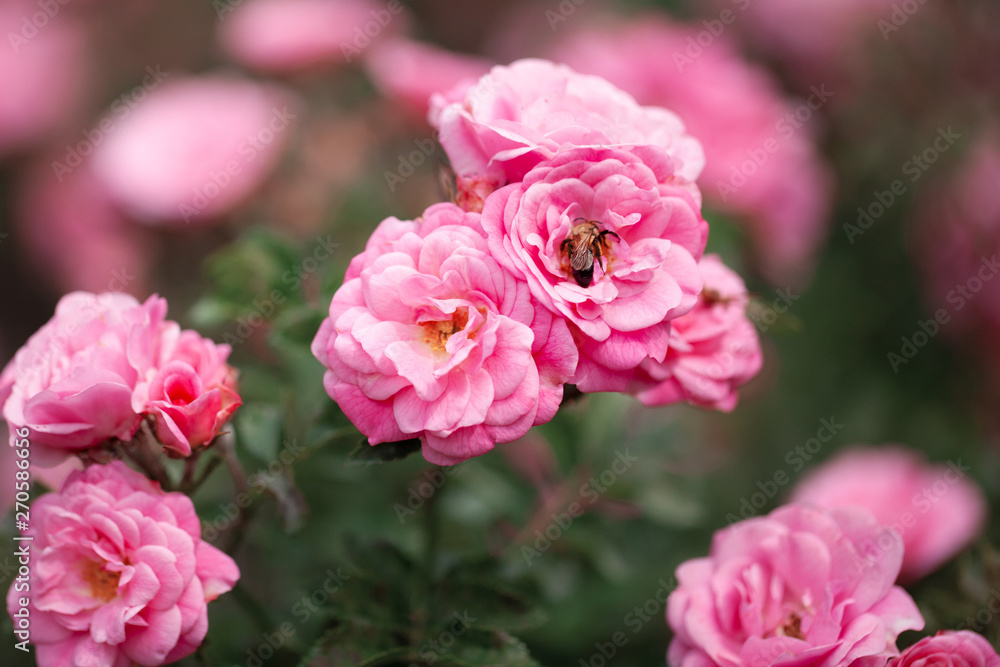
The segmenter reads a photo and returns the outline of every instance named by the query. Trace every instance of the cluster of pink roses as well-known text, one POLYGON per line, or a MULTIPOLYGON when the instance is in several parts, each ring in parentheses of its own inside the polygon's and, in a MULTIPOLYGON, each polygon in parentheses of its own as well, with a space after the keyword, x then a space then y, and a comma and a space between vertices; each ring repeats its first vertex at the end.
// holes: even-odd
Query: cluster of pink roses
POLYGON ((986 503, 980 490, 963 475, 960 464, 929 465, 912 451, 894 447, 849 450, 804 479, 793 493, 793 503, 764 516, 736 523, 716 534, 708 557, 685 562, 677 570, 678 587, 668 599, 667 620, 675 635, 667 655, 671 667, 750 667, 758 665, 853 667, 950 664, 997 667, 1000 659, 986 640, 972 632, 945 632, 923 640, 900 654, 895 643, 901 631, 923 629, 924 620, 911 597, 896 582, 910 582, 938 567, 980 534, 985 523, 986 503))
POLYGON ((735 389, 756 373, 762 361, 756 333, 745 317, 746 290, 741 280, 713 257, 702 258, 708 233, 696 180, 704 163, 701 147, 672 111, 644 106, 606 81, 543 60, 521 60, 432 98, 430 116, 457 177, 456 203, 433 205, 417 221, 384 220, 352 263, 313 345, 313 352, 327 368, 325 388, 372 444, 420 437, 427 460, 451 465, 523 436, 531 426, 553 418, 568 382, 585 392, 620 391, 638 395, 648 405, 684 401, 727 410, 736 403, 735 389))
POLYGON ((147 418, 157 438, 171 456, 189 456, 196 447, 209 444, 242 401, 236 392, 235 371, 226 363, 230 350, 229 345, 217 345, 191 330, 181 330, 176 322, 166 320, 167 302, 154 295, 141 304, 128 294, 74 292, 63 297, 57 306, 55 316, 28 340, 0 375, 0 406, 12 433, 23 426, 30 429, 33 451, 42 465, 55 465, 72 453, 99 446, 111 439, 129 441, 147 418))

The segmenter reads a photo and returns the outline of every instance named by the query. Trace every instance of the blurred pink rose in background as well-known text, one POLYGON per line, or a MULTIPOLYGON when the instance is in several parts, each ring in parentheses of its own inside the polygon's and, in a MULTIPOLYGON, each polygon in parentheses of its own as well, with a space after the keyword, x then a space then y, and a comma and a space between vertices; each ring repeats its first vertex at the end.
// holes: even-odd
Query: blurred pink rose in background
MULTIPOLYGON (((813 125, 794 115, 801 109, 783 96, 776 80, 767 71, 744 60, 724 34, 694 59, 685 55, 689 42, 696 39, 703 26, 679 24, 657 14, 613 27, 577 30, 554 48, 553 57, 584 73, 602 76, 635 97, 640 104, 662 106, 678 114, 691 135, 700 141, 705 151, 705 167, 698 181, 708 206, 732 216, 747 226, 762 274, 774 283, 799 282, 807 278, 826 234, 831 202, 832 176, 813 143, 813 125)), ((826 90, 809 101, 816 109, 825 103, 826 90)), ((813 117, 816 111, 807 107, 801 116, 813 117)))
POLYGON ((277 165, 299 113, 293 97, 282 88, 219 75, 179 78, 164 72, 165 78, 132 113, 121 118, 110 117, 118 126, 93 155, 93 171, 116 202, 131 216, 152 225, 209 221, 233 210, 264 182, 277 165))
POLYGON ((400 37, 381 41, 372 48, 365 61, 367 71, 383 94, 392 99, 400 101, 423 119, 428 113, 431 96, 436 93, 445 94, 464 82, 470 87, 482 76, 488 73, 493 63, 486 58, 453 52, 436 46, 400 37))
POLYGON ((671 322, 670 346, 663 362, 646 359, 635 373, 634 386, 629 389, 644 405, 656 406, 685 401, 705 407, 725 411, 734 410, 738 400, 737 389, 755 376, 762 366, 763 357, 757 332, 745 313, 749 298, 743 280, 715 255, 705 255, 699 263, 699 271, 704 281, 704 287, 695 308, 671 322))
POLYGON ((391 2, 377 2, 373 0, 249 0, 220 14, 219 38, 225 52, 238 62, 250 68, 280 73, 289 73, 313 67, 358 62, 369 47, 386 36, 405 31, 408 24, 402 0, 391 2))
POLYGON ((982 533, 986 524, 987 507, 984 495, 959 461, 946 464, 931 464, 917 451, 900 446, 892 445, 876 448, 856 448, 845 450, 806 475, 793 490, 791 501, 827 508, 843 506, 861 506, 872 512, 882 525, 893 528, 902 538, 905 548, 900 576, 902 581, 912 582, 935 570, 954 556, 982 533))
POLYGON ((0 32, 4 43, 0 53, 0 156, 40 140, 64 128, 79 106, 87 86, 88 67, 85 38, 81 28, 72 18, 61 12, 50 18, 37 3, 14 0, 0 4, 0 32))
POLYGON ((667 620, 675 635, 667 653, 670 667, 753 667, 776 664, 842 667, 885 664, 886 659, 899 654, 894 642, 902 631, 923 629, 924 621, 912 598, 895 584, 904 552, 900 537, 880 527, 872 513, 860 508, 843 508, 827 511, 792 505, 777 509, 769 515, 737 523, 715 533, 709 557, 686 561, 677 568, 678 586, 668 599, 667 620), (881 540, 887 546, 872 559, 864 558, 862 545, 881 540))
POLYGON ((149 232, 125 218, 110 199, 101 182, 97 180, 86 162, 56 175, 52 165, 62 160, 64 156, 52 154, 27 166, 17 191, 16 218, 20 242, 33 262, 44 270, 38 272, 59 292, 84 291, 96 292, 117 291, 138 294, 145 294, 154 248, 149 232))
POLYGON ((207 603, 232 589, 241 575, 233 559, 201 539, 201 526, 191 499, 180 493, 162 493, 159 486, 118 461, 105 465, 94 465, 69 477, 60 492, 43 495, 32 504, 31 534, 35 552, 30 591, 19 591, 12 584, 6 600, 10 615, 21 608, 19 598, 28 597, 31 617, 31 639, 39 666, 95 665, 121 667, 136 663, 150 666, 170 663, 189 655, 202 643, 208 628, 207 603))
POLYGON ((950 632, 946 631, 931 637, 927 637, 905 650, 901 656, 890 661, 887 667, 932 667, 939 665, 950 667, 1000 667, 1000 657, 988 641, 980 635, 969 631, 950 632))

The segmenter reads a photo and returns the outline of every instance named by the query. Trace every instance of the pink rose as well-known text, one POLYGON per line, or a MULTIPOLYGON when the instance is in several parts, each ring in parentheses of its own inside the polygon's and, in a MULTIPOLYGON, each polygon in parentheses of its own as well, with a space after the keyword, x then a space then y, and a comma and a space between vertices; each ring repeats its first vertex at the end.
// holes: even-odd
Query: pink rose
POLYGON ((130 439, 139 425, 140 415, 132 409, 132 394, 140 374, 130 361, 151 348, 167 307, 165 300, 154 296, 141 305, 131 296, 119 293, 94 294, 77 292, 64 296, 58 303, 54 317, 33 335, 0 375, 0 400, 3 404, 3 415, 13 432, 24 425, 31 429, 32 445, 40 456, 40 463, 52 465, 62 460, 67 453, 95 446, 110 438, 130 439))
POLYGON ((904 651, 900 657, 890 660, 889 667, 933 667, 937 665, 952 667, 1000 667, 1000 657, 987 640, 980 635, 969 631, 960 631, 954 632, 946 631, 924 639, 904 651))
POLYGON ((696 59, 685 56, 690 44, 705 27, 671 22, 659 15, 641 17, 618 27, 579 31, 555 49, 555 56, 581 72, 601 76, 634 96, 642 104, 665 106, 679 115, 689 132, 703 144, 706 160, 699 182, 708 205, 737 218, 749 230, 762 270, 771 281, 797 280, 809 275, 815 255, 826 235, 831 196, 831 176, 813 141, 814 123, 802 125, 794 116, 798 103, 783 98, 778 81, 765 69, 749 64, 723 34, 696 59))
POLYGON ((491 255, 506 269, 527 280, 534 300, 571 324, 582 354, 574 381, 582 391, 623 391, 637 365, 648 356, 662 362, 667 352, 671 320, 693 308, 702 285, 696 262, 704 250, 709 225, 701 218, 697 189, 674 172, 675 163, 664 150, 649 147, 630 150, 582 148, 562 151, 553 160, 535 166, 522 181, 502 188, 487 198, 481 221, 488 235, 491 255), (590 252, 589 273, 573 269, 574 254, 590 252))
POLYGON ((328 370, 325 377, 326 390, 372 445, 420 437, 426 460, 447 466, 490 451, 495 444, 517 440, 533 425, 550 420, 561 402, 562 387, 576 368, 576 352, 566 323, 532 304, 527 284, 503 270, 491 256, 476 214, 467 213, 450 203, 430 207, 418 221, 384 220, 375 231, 362 254, 353 259, 311 349, 328 370))
POLYGON ((403 38, 394 38, 381 41, 372 48, 365 61, 367 71, 381 91, 391 98, 401 101, 410 109, 423 118, 427 115, 432 95, 446 93, 463 83, 468 88, 489 71, 492 63, 479 57, 451 52, 434 46, 403 38))
MULTIPOLYGON (((985 527, 987 508, 984 496, 959 462, 932 466, 916 451, 900 446, 884 446, 879 448, 855 448, 844 451, 805 476, 793 490, 792 501, 829 508, 847 505, 861 506, 871 511, 882 524, 891 528, 901 535, 905 547, 901 575, 902 581, 914 581, 937 569, 980 535, 985 527)), ((869 545, 872 550, 879 545, 869 545)))
POLYGON ((527 59, 494 68, 471 87, 461 86, 463 94, 435 95, 431 103, 430 121, 440 132, 440 141, 457 175, 466 178, 487 178, 501 184, 518 182, 536 165, 553 157, 559 149, 575 147, 620 147, 654 146, 665 150, 676 161, 674 170, 689 182, 696 179, 705 162, 699 143, 685 133, 684 126, 676 115, 662 108, 639 106, 633 98, 599 77, 580 75, 567 67, 542 60, 527 59))
POLYGON ((705 407, 725 411, 733 410, 738 400, 737 389, 757 374, 763 364, 759 338, 753 325, 746 316, 748 297, 745 285, 739 276, 724 265, 717 255, 705 255, 699 264, 699 270, 704 281, 704 288, 695 307, 689 312, 671 321, 670 345, 663 362, 646 359, 637 370, 630 392, 646 405, 656 406, 685 401, 705 407))
POLYGON ((132 401, 134 410, 154 416, 157 439, 172 453, 182 456, 189 456, 193 448, 210 443, 219 433, 223 425, 242 403, 240 396, 236 393, 236 372, 226 362, 231 350, 229 345, 218 345, 191 330, 181 331, 176 323, 168 322, 160 332, 160 345, 154 367, 150 368, 137 386, 132 401))
POLYGON ((279 88, 220 76, 205 76, 197 78, 165 79, 132 113, 117 122, 117 128, 94 152, 93 169, 115 201, 136 218, 152 224, 177 224, 215 219, 237 207, 270 175, 277 163, 297 115, 288 94, 279 88))
POLYGON ((40 29, 33 22, 41 9, 37 3, 19 0, 0 3, 0 31, 6 43, 0 51, 0 138, 0 156, 45 138, 66 127, 80 107, 85 92, 89 87, 86 37, 81 25, 64 12, 51 16, 43 13, 45 22, 40 29))
POLYGON ((755 667, 769 665, 843 667, 876 667, 898 653, 894 641, 903 630, 920 630, 925 624, 914 602, 904 590, 894 585, 903 555, 903 545, 897 534, 880 527, 871 513, 859 508, 841 508, 825 511, 792 505, 779 508, 766 517, 752 518, 715 533, 709 557, 685 561, 677 570, 678 587, 668 598, 667 620, 675 635, 667 653, 670 667, 755 667), (862 556, 862 545, 879 539, 888 546, 872 560, 862 556))
POLYGON ((34 556, 30 591, 8 590, 7 610, 15 620, 22 596, 29 600, 32 639, 39 667, 162 665, 190 655, 203 641, 208 627, 207 602, 232 589, 241 574, 231 558, 201 539, 201 527, 191 499, 179 493, 167 493, 120 461, 71 474, 60 492, 43 495, 32 504, 31 545, 34 556))
POLYGON ((237 61, 251 68, 282 73, 291 73, 312 67, 348 63, 358 59, 371 42, 403 29, 407 22, 400 6, 392 13, 386 4, 367 0, 252 0, 232 9, 220 25, 220 40, 224 49, 237 61))

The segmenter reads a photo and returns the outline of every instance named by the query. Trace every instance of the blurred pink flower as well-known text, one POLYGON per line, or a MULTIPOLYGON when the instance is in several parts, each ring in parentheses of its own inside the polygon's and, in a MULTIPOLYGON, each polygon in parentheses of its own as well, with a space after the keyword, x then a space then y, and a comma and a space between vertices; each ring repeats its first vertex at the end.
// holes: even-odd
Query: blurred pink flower
POLYGON ((368 73, 384 94, 403 103, 417 115, 424 119, 429 111, 431 95, 448 93, 458 86, 470 87, 484 75, 488 73, 493 63, 485 58, 452 52, 435 46, 400 37, 382 41, 372 48, 365 61, 368 73))
POLYGON ((229 8, 220 18, 219 37, 224 50, 239 63, 254 69, 282 73, 287 73, 318 66, 348 63, 358 60, 370 45, 389 35, 404 31, 408 23, 401 0, 385 3, 372 0, 248 0, 243 4, 229 8))
POLYGON ((946 665, 952 667, 1000 667, 1000 657, 988 641, 980 635, 969 631, 944 631, 934 636, 925 638, 904 651, 900 657, 890 660, 889 667, 932 667, 936 665, 946 665))
POLYGON ((675 635, 667 653, 670 667, 752 667, 775 664, 873 667, 898 654, 894 641, 903 630, 921 630, 925 624, 914 602, 903 589, 894 585, 904 552, 899 536, 882 528, 869 512, 855 507, 824 511, 792 505, 777 509, 768 516, 746 520, 715 533, 709 557, 685 561, 677 570, 678 586, 668 599, 667 620, 675 635), (862 557, 862 545, 879 539, 888 545, 873 561, 862 557))
POLYGON ((533 300, 572 324, 581 355, 574 382, 584 392, 623 390, 636 367, 647 356, 661 362, 667 351, 671 320, 693 308, 702 286, 696 263, 705 247, 709 225, 701 217, 697 189, 674 171, 675 163, 663 149, 644 147, 631 150, 586 148, 563 149, 553 159, 535 166, 521 181, 502 188, 487 198, 481 221, 489 239, 490 254, 505 268, 528 281, 533 300), (591 253, 592 272, 585 276, 571 266, 576 249, 591 253), (600 257, 591 251, 601 245, 600 257))
POLYGON ((667 151, 675 163, 672 170, 688 181, 696 179, 705 162, 699 142, 685 133, 684 125, 674 113, 661 108, 639 106, 632 97, 599 77, 578 74, 569 68, 543 60, 527 59, 494 68, 474 85, 459 84, 459 91, 433 96, 431 103, 430 121, 439 131, 440 141, 457 175, 469 179, 487 178, 501 185, 520 181, 530 169, 545 160, 552 158, 561 147, 619 147, 654 146, 667 151))
POLYGON ((146 293, 147 278, 152 261, 153 245, 148 231, 132 223, 117 210, 104 188, 85 163, 57 176, 53 172, 53 165, 62 159, 62 155, 49 155, 28 166, 16 191, 16 223, 18 227, 18 239, 33 262, 44 270, 37 272, 62 293, 80 290, 94 292, 117 291, 139 294, 146 293))
POLYGON ((18 628, 15 614, 24 607, 30 615, 32 641, 39 667, 157 665, 173 662, 190 654, 201 644, 208 629, 207 602, 232 589, 241 574, 231 558, 201 539, 201 527, 191 499, 179 493, 168 493, 118 460, 108 465, 92 466, 69 477, 59 493, 48 493, 32 504, 33 567, 30 591, 13 584, 7 594, 7 608, 18 628))
POLYGON ((217 345, 191 329, 182 331, 175 322, 166 322, 161 329, 155 363, 137 385, 132 398, 133 409, 137 412, 152 415, 155 421, 157 439, 170 451, 181 456, 189 456, 193 448, 210 443, 220 432, 223 425, 243 402, 236 391, 236 371, 226 363, 231 350, 229 345, 217 345))
POLYGON ((704 288, 695 307, 688 313, 672 320, 669 349, 663 362, 646 359, 638 369, 630 391, 645 405, 656 406, 685 401, 705 407, 725 411, 734 409, 738 400, 737 389, 756 375, 762 364, 762 353, 756 329, 746 316, 748 297, 744 281, 715 255, 705 255, 699 263, 699 270, 704 282, 704 288))
MULTIPOLYGON (((689 43, 695 41, 702 26, 674 23, 661 16, 645 16, 615 28, 579 30, 554 48, 553 57, 582 72, 603 77, 635 97, 642 104, 663 106, 678 114, 689 132, 703 144, 706 162, 699 182, 708 205, 733 216, 747 226, 763 273, 773 282, 798 281, 810 274, 815 255, 826 234, 831 202, 831 174, 818 153, 812 139, 812 127, 795 118, 796 107, 782 96, 778 84, 767 71, 744 60, 723 34, 694 59, 685 56, 689 43)), ((825 102, 818 97, 811 102, 816 106, 825 102)))
POLYGON ((905 548, 900 576, 903 581, 912 582, 933 571, 949 560, 981 534, 985 526, 987 511, 985 497, 960 462, 932 466, 916 451, 900 446, 885 446, 878 448, 853 448, 839 454, 804 477, 792 492, 792 501, 828 508, 855 504, 870 510, 882 524, 895 530, 902 538, 905 548))
POLYGON ((325 377, 326 390, 372 445, 420 437, 427 461, 448 466, 492 450, 494 444, 515 441, 532 426, 552 419, 562 398, 562 386, 575 370, 576 352, 566 323, 531 302, 527 285, 502 269, 490 255, 477 215, 450 204, 437 204, 416 221, 384 220, 369 239, 365 252, 353 259, 311 349, 328 370, 325 377))
POLYGON ((4 46, 0 50, 0 137, 0 156, 46 137, 63 128, 78 109, 87 86, 87 59, 85 53, 85 37, 80 26, 62 12, 50 17, 38 3, 15 0, 0 4, 0 32, 4 37, 4 46))
POLYGON ((279 87, 215 75, 180 79, 168 79, 156 88, 129 114, 113 120, 118 126, 94 152, 93 169, 115 201, 138 220, 152 224, 178 224, 209 221, 233 210, 261 185, 277 164, 298 114, 291 95, 279 87))

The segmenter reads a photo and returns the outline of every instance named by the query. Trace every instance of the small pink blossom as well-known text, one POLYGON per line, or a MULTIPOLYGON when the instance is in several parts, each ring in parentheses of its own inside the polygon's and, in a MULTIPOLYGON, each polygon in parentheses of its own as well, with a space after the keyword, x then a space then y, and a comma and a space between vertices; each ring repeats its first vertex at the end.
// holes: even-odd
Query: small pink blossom
POLYGON ((391 98, 399 101, 422 118, 426 117, 429 110, 431 96, 448 93, 457 86, 470 87, 491 69, 492 62, 479 57, 452 52, 427 44, 398 37, 384 40, 373 46, 365 61, 367 71, 381 91, 391 98))
MULTIPOLYGON (((603 77, 635 97, 642 104, 663 106, 678 114, 689 132, 703 144, 706 161, 699 182, 708 205, 736 218, 749 230, 762 271, 771 281, 798 280, 809 275, 816 254, 826 235, 831 196, 831 175, 818 152, 813 139, 815 122, 803 124, 794 117, 798 104, 783 97, 778 83, 768 71, 747 62, 724 33, 694 59, 684 54, 705 27, 672 22, 660 16, 644 16, 616 28, 580 30, 555 48, 555 57, 582 72, 603 77)), ((821 105, 828 101, 818 97, 811 102, 821 105)))
POLYGON ((901 656, 888 661, 889 667, 934 667, 938 665, 950 667, 1000 667, 1000 657, 986 639, 980 635, 969 631, 960 631, 954 632, 946 631, 924 639, 904 651, 901 656))
POLYGON ((685 133, 684 125, 674 113, 658 107, 640 107, 631 96, 598 77, 578 74, 568 67, 541 60, 527 59, 494 68, 471 87, 461 83, 459 92, 433 96, 431 104, 430 120, 439 131, 441 143, 457 175, 466 178, 486 178, 502 184, 519 182, 531 168, 551 158, 561 149, 577 147, 616 147, 626 149, 652 145, 666 151, 675 162, 673 170, 689 182, 696 179, 705 162, 699 142, 685 133))
POLYGON ((490 451, 496 443, 510 442, 523 436, 531 426, 550 420, 560 406, 563 385, 573 373, 577 355, 566 322, 532 303, 527 284, 501 268, 490 255, 477 214, 465 212, 450 203, 431 206, 418 221, 384 220, 372 235, 363 253, 354 258, 312 345, 313 354, 328 368, 325 379, 326 390, 372 445, 420 437, 426 460, 447 466, 490 451))
POLYGON ((671 321, 670 346, 662 363, 647 358, 637 370, 630 392, 646 405, 656 406, 685 401, 704 407, 725 411, 734 409, 738 400, 737 389, 756 375, 763 364, 759 338, 753 325, 746 316, 748 297, 745 285, 738 275, 724 265, 717 255, 705 255, 699 264, 699 270, 704 281, 704 288, 695 307, 689 312, 671 321))
POLYGON ((236 391, 236 373, 226 362, 231 350, 229 345, 218 345, 191 330, 181 331, 177 323, 169 322, 161 330, 159 343, 160 347, 154 367, 150 368, 137 386, 132 401, 135 411, 154 416, 157 439, 169 450, 180 456, 189 456, 193 448, 210 443, 220 432, 223 425, 242 402, 236 391))
POLYGON ((32 504, 30 537, 34 556, 30 591, 12 585, 7 596, 7 608, 13 619, 22 598, 28 598, 31 623, 31 638, 39 667, 128 667, 133 664, 152 666, 174 662, 194 652, 204 639, 208 627, 207 602, 232 589, 241 574, 231 558, 201 539, 201 527, 191 499, 179 493, 163 493, 157 485, 118 461, 73 473, 58 493, 44 494, 32 504))
POLYGON ((174 79, 170 73, 127 118, 111 118, 117 129, 94 151, 93 170, 114 200, 136 219, 152 224, 176 225, 209 221, 233 210, 264 182, 276 166, 298 113, 284 89, 221 76, 209 76, 174 79))
POLYGON ((803 478, 793 492, 792 501, 829 508, 846 505, 858 505, 871 511, 882 524, 892 528, 901 535, 905 548, 901 573, 901 580, 912 582, 937 569, 982 533, 986 523, 987 505, 981 490, 968 476, 960 461, 947 464, 931 465, 917 451, 901 446, 885 446, 877 448, 855 448, 844 451, 803 478))
POLYGON ((826 511, 793 505, 780 508, 765 517, 749 519, 715 533, 709 557, 686 561, 677 570, 678 587, 668 598, 667 620, 675 635, 667 653, 670 667, 755 667, 763 665, 846 667, 874 667, 899 654, 895 642, 901 631, 923 629, 924 621, 912 599, 902 588, 894 586, 903 556, 903 545, 898 535, 881 527, 871 513, 859 508, 842 508, 826 511), (888 545, 872 560, 863 555, 861 545, 878 540, 888 545))
POLYGON ((407 21, 401 5, 396 3, 397 11, 390 11, 388 4, 367 0, 250 0, 237 7, 229 8, 219 28, 221 44, 227 53, 240 63, 255 69, 281 73, 289 73, 325 65, 336 65, 359 60, 362 54, 372 43, 404 29, 407 21))
POLYGON ((528 172, 522 181, 502 188, 487 198, 481 222, 489 238, 490 252, 503 267, 528 281, 533 300, 572 324, 581 355, 574 382, 583 391, 623 391, 636 367, 647 357, 662 362, 667 352, 671 320, 693 308, 703 284, 696 264, 704 249, 709 228, 700 215, 700 199, 696 188, 673 171, 676 164, 663 149, 648 147, 630 150, 586 148, 566 150, 528 172), (574 273, 571 256, 577 244, 603 243, 602 257, 594 257, 591 281, 574 273), (590 229, 590 242, 578 235, 590 229))

